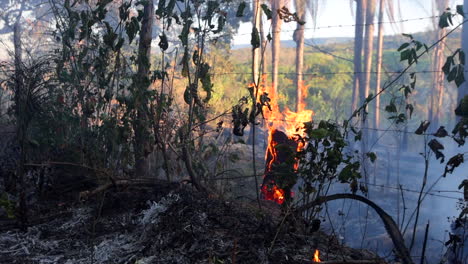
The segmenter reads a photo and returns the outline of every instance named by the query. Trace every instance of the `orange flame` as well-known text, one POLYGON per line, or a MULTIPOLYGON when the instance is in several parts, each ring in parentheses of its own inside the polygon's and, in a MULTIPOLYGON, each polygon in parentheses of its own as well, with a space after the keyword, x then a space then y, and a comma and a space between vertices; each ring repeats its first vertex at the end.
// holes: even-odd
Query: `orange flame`
POLYGON ((316 249, 314 254, 313 261, 314 262, 321 262, 320 258, 319 257, 319 250, 316 249))
POLYGON ((266 185, 263 185, 262 188, 262 193, 266 196, 264 197, 266 200, 270 200, 275 202, 279 204, 283 204, 285 198, 284 195, 284 190, 283 190, 279 188, 275 185, 270 188, 266 185))
MULTIPOLYGON (((260 93, 266 93, 270 99, 270 109, 265 109, 263 113, 265 118, 265 125, 269 132, 268 137, 268 146, 266 150, 265 159, 268 164, 266 164, 265 175, 271 171, 272 167, 275 162, 281 162, 278 158, 276 146, 279 142, 274 142, 273 137, 273 133, 277 130, 284 132, 288 138, 297 142, 297 137, 303 134, 301 130, 303 123, 312 121, 313 111, 311 110, 304 110, 305 106, 305 99, 307 90, 307 86, 301 84, 301 91, 297 94, 301 95, 298 101, 298 112, 294 112, 286 108, 282 111, 280 109, 278 105, 278 99, 276 94, 271 87, 265 85, 266 76, 262 76, 262 81, 259 85, 260 93)), ((266 200, 272 200, 280 204, 284 203, 285 195, 284 197, 285 191, 275 185, 275 180, 269 181, 270 186, 268 187, 264 184, 261 190, 266 200)), ((298 142, 296 147, 298 152, 304 148, 304 143, 298 142)), ((296 171, 299 165, 297 162, 293 167, 296 171)), ((252 88, 252 84, 248 86, 252 88)))

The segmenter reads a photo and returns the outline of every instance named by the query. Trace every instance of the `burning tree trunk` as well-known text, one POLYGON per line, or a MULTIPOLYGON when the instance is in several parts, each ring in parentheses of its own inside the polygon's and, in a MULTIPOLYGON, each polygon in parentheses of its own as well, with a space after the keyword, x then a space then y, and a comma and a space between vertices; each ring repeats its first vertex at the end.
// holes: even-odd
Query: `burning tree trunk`
POLYGON ((291 199, 291 190, 295 183, 295 174, 296 164, 295 155, 297 147, 297 144, 294 140, 289 138, 284 132, 275 129, 270 131, 267 151, 264 178, 261 189, 265 200, 272 200, 280 204, 289 203, 291 199))

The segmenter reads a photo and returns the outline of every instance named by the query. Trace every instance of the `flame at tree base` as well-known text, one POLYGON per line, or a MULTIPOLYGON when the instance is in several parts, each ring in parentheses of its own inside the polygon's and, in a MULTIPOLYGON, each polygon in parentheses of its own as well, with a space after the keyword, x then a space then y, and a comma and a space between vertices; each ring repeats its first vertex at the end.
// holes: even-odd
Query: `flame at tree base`
POLYGON ((321 262, 320 258, 319 257, 319 250, 316 249, 314 254, 313 261, 314 262, 321 262))
POLYGON ((265 200, 270 200, 275 202, 282 205, 285 199, 285 192, 284 190, 277 187, 276 185, 268 186, 268 184, 263 184, 265 185, 262 185, 261 191, 265 200))
MULTIPOLYGON (((301 151, 304 147, 304 143, 297 139, 303 134, 301 130, 305 122, 312 122, 313 110, 305 110, 306 103, 305 102, 308 87, 301 82, 297 108, 299 109, 296 113, 287 108, 280 110, 278 103, 277 92, 265 85, 266 75, 262 75, 262 80, 259 86, 263 94, 261 97, 263 101, 259 99, 260 104, 265 106, 265 101, 268 108, 263 113, 265 120, 265 125, 268 132, 268 146, 266 150, 264 180, 261 189, 262 195, 264 199, 274 201, 279 204, 282 204, 293 196, 291 182, 282 178, 278 179, 277 177, 284 177, 283 175, 289 175, 296 172, 299 165, 295 157, 296 151, 301 151), (283 145, 289 146, 292 152, 288 150, 284 151, 283 145), (287 173, 277 171, 279 167, 283 167, 278 170, 286 170, 287 173), (278 186, 278 181, 283 184, 278 186)), ((251 84, 250 87, 255 87, 255 84, 251 84)))

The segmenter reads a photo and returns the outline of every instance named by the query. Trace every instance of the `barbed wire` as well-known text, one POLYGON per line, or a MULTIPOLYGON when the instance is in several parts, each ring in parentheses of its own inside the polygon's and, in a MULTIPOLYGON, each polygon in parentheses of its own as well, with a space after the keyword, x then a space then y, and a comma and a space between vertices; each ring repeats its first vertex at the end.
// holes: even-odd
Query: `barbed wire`
MULTIPOLYGON (((463 194, 463 192, 458 191, 438 190, 433 190, 429 192, 423 192, 421 193, 429 195, 431 196, 440 197, 444 198, 457 200, 462 199, 456 197, 443 195, 437 194, 435 193, 452 193, 463 194)), ((402 187, 386 185, 384 184, 378 184, 366 183, 361 181, 360 184, 366 184, 372 186, 384 188, 389 189, 401 190, 406 192, 410 192, 419 194, 421 192, 417 190, 414 190, 402 187)))
MULTIPOLYGON (((324 72, 302 73, 302 75, 311 76, 332 75, 345 75, 364 74, 368 73, 373 74, 399 74, 403 72, 401 71, 387 71, 383 72, 371 71, 367 72, 363 71, 346 71, 342 72, 324 72)), ((211 74, 214 76, 219 75, 252 75, 252 73, 250 72, 223 72, 219 73, 215 73, 211 74)), ((436 70, 425 70, 423 71, 418 71, 406 72, 409 74, 416 73, 414 74, 421 73, 439 73, 444 71, 436 70)), ((299 73, 291 72, 279 72, 278 75, 296 75, 299 73)), ((274 73, 268 72, 267 75, 271 75, 274 73)), ((468 72, 468 71, 464 71, 465 73, 468 72)))
MULTIPOLYGON (((404 19, 396 21, 386 21, 371 23, 346 24, 331 25, 323 26, 311 27, 300 29, 299 30, 307 31, 312 30, 328 29, 333 28, 341 28, 352 27, 361 26, 365 27, 370 25, 391 24, 403 23, 408 22, 417 21, 440 18, 439 14, 434 16, 423 17, 404 19)), ((298 29, 283 29, 285 30, 272 31, 268 31, 268 33, 276 33, 293 32, 297 30, 298 29)), ((241 33, 235 34, 236 36, 251 35, 251 32, 247 33, 241 33)))

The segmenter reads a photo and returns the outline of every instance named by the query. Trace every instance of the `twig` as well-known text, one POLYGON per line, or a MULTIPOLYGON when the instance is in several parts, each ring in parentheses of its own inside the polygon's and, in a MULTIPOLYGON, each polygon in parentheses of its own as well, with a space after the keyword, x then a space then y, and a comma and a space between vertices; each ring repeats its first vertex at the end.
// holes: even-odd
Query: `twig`
POLYGON ((426 226, 425 234, 424 239, 422 252, 420 264, 424 264, 425 256, 426 247, 427 243, 429 227, 429 220, 426 226))

